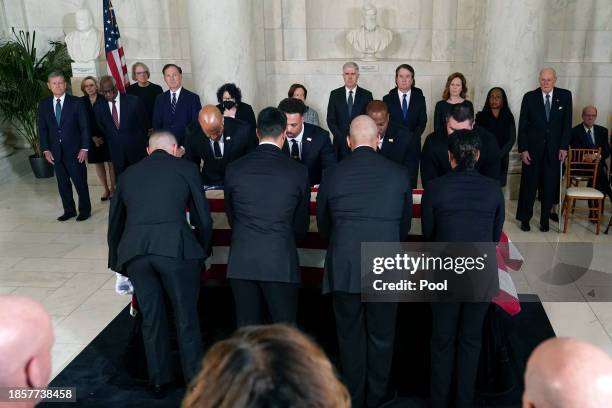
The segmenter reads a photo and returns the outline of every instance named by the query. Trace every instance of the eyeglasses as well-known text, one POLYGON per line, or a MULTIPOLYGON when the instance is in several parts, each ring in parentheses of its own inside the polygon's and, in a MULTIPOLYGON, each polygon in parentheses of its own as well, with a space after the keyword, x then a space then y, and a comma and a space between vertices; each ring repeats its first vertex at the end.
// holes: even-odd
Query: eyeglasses
POLYGON ((135 75, 145 75, 148 73, 145 71, 141 72, 135 72, 135 75))

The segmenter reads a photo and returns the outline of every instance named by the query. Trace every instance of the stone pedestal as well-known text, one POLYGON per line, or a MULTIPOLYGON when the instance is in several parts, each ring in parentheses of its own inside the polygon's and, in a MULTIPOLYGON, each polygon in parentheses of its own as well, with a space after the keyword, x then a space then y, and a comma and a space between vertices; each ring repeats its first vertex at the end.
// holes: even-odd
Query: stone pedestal
POLYGON ((253 105, 259 97, 256 71, 255 44, 255 29, 253 21, 253 2, 238 0, 225 0, 220 2, 215 0, 187 0, 191 50, 192 70, 194 77, 195 91, 203 98, 203 104, 217 104, 216 91, 223 83, 234 82, 242 91, 243 100, 253 105))
POLYGON ((90 61, 86 62, 75 62, 71 64, 72 72, 73 75, 71 81, 72 94, 75 96, 82 96, 83 94, 80 87, 81 83, 85 77, 89 76, 98 77, 98 73, 97 66, 95 61, 90 61))

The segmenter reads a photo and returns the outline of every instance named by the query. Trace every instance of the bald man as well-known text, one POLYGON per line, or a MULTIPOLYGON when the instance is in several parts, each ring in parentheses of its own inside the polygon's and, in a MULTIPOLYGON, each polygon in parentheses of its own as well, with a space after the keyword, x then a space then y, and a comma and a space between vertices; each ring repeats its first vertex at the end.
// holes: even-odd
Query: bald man
POLYGON ((390 114, 387 106, 383 101, 377 100, 373 100, 366 106, 366 114, 373 119, 377 126, 379 139, 378 146, 379 153, 393 161, 404 166, 409 170, 411 186, 415 187, 417 183, 420 151, 420 138, 407 127, 399 122, 390 121, 390 114))
MULTIPOLYGON (((53 343, 53 331, 50 317, 40 304, 26 297, 10 296, 0 296, 0 388, 4 387, 43 388, 47 386, 51 372, 51 351, 53 343)), ((28 402, 13 405, 21 407, 33 407, 35 402, 28 402)), ((12 405, 4 405, 1 401, 0 406, 14 406, 12 405)))
POLYGON ((257 146, 252 136, 252 130, 250 125, 245 122, 229 117, 224 117, 215 105, 206 105, 200 111, 196 120, 186 127, 184 145, 186 153, 185 157, 201 167, 202 182, 208 186, 219 186, 224 184, 226 166, 233 161, 245 155, 257 146))
POLYGON ((381 405, 384 401, 391 366, 395 329, 396 303, 361 303, 361 266, 359 259, 362 242, 397 242, 406 237, 410 229, 412 198, 408 169, 378 154, 379 131, 374 120, 364 114, 352 120, 347 144, 352 152, 342 161, 324 172, 317 198, 317 224, 320 235, 329 242, 325 263, 325 273, 323 283, 323 294, 332 293, 343 377, 351 394, 354 407, 381 405))
POLYGON ((529 231, 537 189, 541 189, 540 231, 545 232, 549 231, 549 219, 553 205, 557 204, 561 170, 560 164, 566 157, 570 142, 572 118, 572 95, 570 91, 555 86, 557 78, 554 69, 550 68, 540 70, 539 79, 540 87, 525 94, 522 101, 518 130, 518 150, 521 154, 522 168, 519 196, 516 217, 520 222, 522 231, 529 231))
POLYGON ((612 191, 608 177, 608 167, 606 161, 610 156, 610 146, 608 138, 609 133, 607 128, 595 124, 598 112, 596 107, 591 105, 583 108, 582 113, 582 122, 572 129, 570 146, 575 149, 594 149, 601 148, 601 154, 596 183, 596 188, 603 193, 607 195, 612 201, 612 191))
POLYGON ((108 233, 109 257, 109 268, 130 277, 143 317, 142 329, 151 389, 155 397, 162 397, 165 393, 165 386, 173 381, 173 369, 164 294, 170 299, 175 316, 184 378, 187 382, 197 374, 202 354, 202 347, 197 307, 200 285, 200 270, 206 257, 212 234, 212 222, 196 165, 177 157, 178 145, 175 137, 168 132, 162 131, 151 134, 147 150, 148 156, 126 170, 118 182, 116 191, 111 202, 108 233), (185 208, 189 208, 190 222, 194 229, 186 221, 185 208))
POLYGON ((542 343, 532 353, 528 361, 525 376, 525 390, 523 396, 523 408, 563 408, 567 407, 596 408, 612 406, 612 360, 608 354, 592 345, 581 340, 570 338, 553 338, 542 343))

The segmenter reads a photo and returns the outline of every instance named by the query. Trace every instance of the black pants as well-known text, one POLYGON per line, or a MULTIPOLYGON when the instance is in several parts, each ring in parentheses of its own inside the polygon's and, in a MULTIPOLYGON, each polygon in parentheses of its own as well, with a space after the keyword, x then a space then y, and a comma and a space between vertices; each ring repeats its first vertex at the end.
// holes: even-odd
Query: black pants
POLYGON ((456 407, 474 407, 474 397, 481 347, 482 335, 484 318, 490 303, 432 303, 431 367, 432 371, 430 389, 432 407, 439 408, 453 406, 453 393, 451 387, 454 369, 456 365, 457 392, 454 401, 456 407))
POLYGON ((142 329, 150 382, 154 384, 167 384, 173 380, 173 368, 168 330, 168 323, 163 293, 165 292, 170 300, 175 314, 179 348, 183 372, 186 382, 190 381, 199 371, 203 352, 197 306, 200 288, 200 262, 196 260, 184 260, 154 255, 146 255, 135 258, 126 265, 128 274, 133 285, 143 317, 142 329))
POLYGON ((343 292, 334 292, 332 295, 342 370, 342 376, 351 396, 353 408, 368 407, 377 407, 385 401, 390 376, 393 354, 397 307, 397 303, 361 303, 361 294, 351 294, 343 292))
POLYGON ((545 146, 545 151, 537 157, 531 155, 532 160, 530 165, 522 164, 522 169, 518 204, 516 218, 523 222, 529 222, 533 215, 533 208, 536 197, 536 192, 540 187, 541 197, 541 207, 540 224, 547 227, 549 223, 549 216, 553 205, 557 203, 559 198, 558 194, 561 172, 558 157, 549 157, 545 146))
POLYGON ((87 170, 86 163, 79 163, 76 157, 70 157, 62 150, 62 157, 55 157, 55 163, 54 167, 59 191, 65 213, 76 213, 76 207, 74 202, 72 184, 78 195, 78 207, 79 213, 86 215, 91 214, 91 204, 87 181, 87 170))
POLYGON ((234 297, 236 309, 236 318, 238 327, 250 325, 266 324, 266 309, 270 317, 272 323, 284 323, 295 324, 297 316, 297 312, 299 289, 299 285, 294 283, 273 282, 238 279, 229 279, 234 297))

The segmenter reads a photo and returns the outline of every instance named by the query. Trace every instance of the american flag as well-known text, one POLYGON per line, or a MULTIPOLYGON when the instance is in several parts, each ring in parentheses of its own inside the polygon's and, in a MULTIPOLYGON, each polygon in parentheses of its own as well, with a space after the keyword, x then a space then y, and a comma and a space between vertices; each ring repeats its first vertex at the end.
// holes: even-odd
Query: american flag
POLYGON ((114 10, 110 0, 103 0, 104 38, 105 36, 105 48, 108 71, 114 78, 117 84, 117 89, 124 94, 129 83, 128 71, 124 54, 123 48, 121 44, 119 31, 115 16, 114 10))

